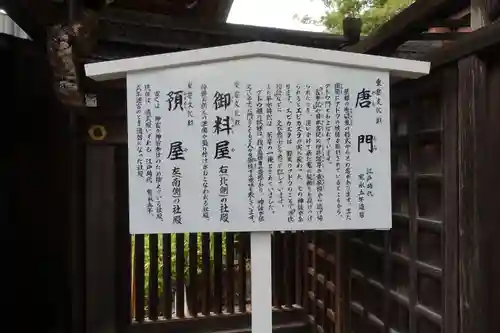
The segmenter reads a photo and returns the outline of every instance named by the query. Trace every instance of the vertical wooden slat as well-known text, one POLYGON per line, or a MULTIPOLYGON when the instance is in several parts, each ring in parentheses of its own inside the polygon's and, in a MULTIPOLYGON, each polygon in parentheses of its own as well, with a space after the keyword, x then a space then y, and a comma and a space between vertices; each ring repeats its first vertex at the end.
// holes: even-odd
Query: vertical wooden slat
POLYGON ((418 188, 416 178, 416 172, 415 167, 418 161, 415 139, 415 123, 418 110, 416 108, 415 101, 410 104, 410 111, 408 128, 409 138, 409 164, 408 168, 409 180, 409 224, 410 251, 409 274, 410 281, 409 302, 410 300, 409 309, 410 316, 409 320, 410 328, 410 333, 417 333, 417 319, 415 309, 417 303, 418 287, 416 262, 418 250, 418 224, 416 214, 417 216, 417 194, 418 188))
POLYGON ((184 242, 185 238, 183 233, 178 233, 180 234, 176 234, 176 310, 175 310, 177 318, 185 318, 184 308, 185 304, 184 291, 185 286, 184 279, 185 258, 184 251, 184 242))
POLYGON ((304 252, 302 236, 303 236, 303 232, 296 232, 295 237, 295 243, 294 245, 296 250, 295 263, 295 302, 299 305, 303 305, 302 293, 302 289, 305 288, 303 281, 303 277, 305 273, 303 264, 303 260, 304 252))
POLYGON ((284 234, 283 251, 282 255, 284 263, 284 292, 285 296, 284 299, 284 303, 288 308, 292 308, 294 296, 294 289, 295 285, 294 276, 294 259, 293 234, 290 232, 285 232, 284 234))
POLYGON ((499 148, 491 145, 488 129, 494 133, 497 129, 490 128, 488 124, 491 120, 487 116, 486 97, 486 66, 476 55, 459 61, 459 102, 458 106, 459 142, 459 211, 459 279, 461 332, 487 332, 488 319, 487 282, 486 258, 490 255, 486 251, 488 214, 495 203, 491 202, 491 189, 494 188, 493 179, 488 177, 494 175, 487 169, 491 162, 491 157, 497 154, 491 147, 499 148))
POLYGON ((324 331, 326 327, 326 282, 327 281, 325 273, 325 260, 324 256, 326 255, 323 239, 329 235, 322 231, 318 231, 316 240, 315 249, 315 253, 317 257, 317 262, 316 267, 317 271, 316 275, 318 284, 317 285, 316 302, 317 306, 317 315, 315 319, 317 326, 321 327, 324 331), (320 250, 323 256, 322 258, 319 254, 320 250), (321 281, 319 280, 321 276, 321 281))
POLYGON ((135 289, 135 320, 138 322, 143 322, 145 317, 145 313, 144 291, 145 285, 144 281, 145 277, 145 270, 144 266, 145 262, 144 253, 145 246, 144 241, 144 235, 135 235, 134 240, 134 267, 135 289))
POLYGON ((384 232, 384 241, 383 276, 384 286, 383 295, 383 317, 382 319, 384 323, 384 332, 390 333, 389 332, 391 318, 390 307, 391 298, 390 291, 391 288, 389 282, 391 279, 391 266, 390 253, 391 249, 390 244, 390 236, 389 232, 384 232))
MULTIPOLYGON (((489 94, 488 105, 488 112, 491 119, 487 122, 490 126, 489 133, 492 136, 490 140, 491 147, 495 147, 496 153, 488 154, 490 162, 487 176, 490 181, 496 184, 500 184, 500 175, 497 171, 500 161, 500 151, 498 148, 500 145, 500 136, 496 130, 491 130, 492 127, 496 127, 500 122, 500 94, 498 94, 498 87, 500 87, 500 61, 497 55, 491 54, 492 59, 489 68, 488 90, 489 94)), ((498 310, 500 307, 500 284, 497 282, 500 281, 500 265, 498 265, 498 258, 490 254, 487 267, 491 267, 490 285, 491 293, 490 299, 491 301, 488 316, 491 322, 490 328, 491 332, 500 332, 500 316, 498 316, 498 310)), ((490 219, 490 229, 488 231, 490 244, 489 253, 500 253, 500 243, 497 236, 500 235, 500 223, 491 223, 490 219)), ((490 199, 491 210, 488 215, 493 220, 497 220, 500 215, 500 205, 495 204, 495 199, 490 199)), ((500 0, 491 0, 496 3, 497 8, 496 16, 500 15, 500 0)))
POLYGON ((304 273, 303 286, 303 306, 307 314, 311 313, 310 312, 310 308, 309 289, 311 286, 311 278, 308 272, 309 267, 310 263, 310 253, 308 245, 309 245, 309 238, 310 232, 303 232, 302 239, 303 242, 302 247, 304 255, 303 266, 304 273))
POLYGON ((335 333, 345 332, 352 332, 352 313, 350 307, 350 303, 352 296, 352 288, 350 274, 350 268, 352 267, 351 244, 349 243, 351 235, 351 232, 345 231, 342 236, 344 240, 342 251, 340 259, 342 265, 342 269, 339 269, 341 277, 341 281, 340 285, 342 294, 341 306, 339 314, 341 316, 344 318, 344 323, 341 327, 339 332, 338 331, 335 333))
POLYGON ((158 320, 158 235, 153 234, 149 236, 149 277, 148 300, 148 316, 150 320, 158 320))
MULTIPOLYGON (((360 282, 358 278, 358 295, 362 300, 363 304, 362 323, 360 323, 359 327, 362 327, 362 332, 369 332, 368 311, 368 304, 370 300, 368 292, 370 287, 368 282, 366 274, 360 282)), ((358 268, 362 263, 365 268, 366 266, 366 261, 361 263, 357 263, 358 268)), ((366 248, 363 247, 363 254, 366 254, 367 252, 366 248)), ((353 259, 358 260, 362 259, 358 255, 353 259)))
POLYGON ((214 251, 214 311, 217 315, 222 313, 222 281, 223 283, 222 276, 222 233, 214 233, 213 239, 214 243, 213 245, 214 251))
MULTIPOLYGON (((312 251, 309 251, 312 257, 311 266, 313 274, 311 277, 311 290, 313 298, 310 302, 311 302, 311 314, 313 318, 317 319, 319 318, 318 313, 318 307, 316 301, 317 296, 318 292, 317 269, 317 257, 316 253, 317 235, 317 231, 310 231, 310 235, 311 233, 310 244, 314 246, 312 247, 312 251)), ((315 324, 315 332, 317 330, 315 324)))
POLYGON ((198 235, 195 233, 190 233, 189 236, 189 287, 190 293, 189 291, 190 314, 191 316, 196 317, 198 314, 198 306, 197 302, 198 296, 198 282, 197 284, 198 276, 198 252, 197 254, 198 246, 198 235))
POLYGON ((226 244, 226 304, 226 309, 228 313, 233 314, 235 309, 234 304, 235 299, 234 294, 235 290, 234 285, 235 276, 234 278, 234 233, 227 233, 226 236, 227 237, 226 244))
POLYGON ((128 207, 129 203, 128 196, 128 170, 127 147, 123 145, 116 150, 116 160, 115 158, 117 179, 116 184, 117 224, 117 250, 116 254, 117 258, 117 285, 117 322, 119 331, 124 330, 130 324, 131 318, 131 249, 131 237, 129 233, 129 212, 128 207))
POLYGON ((203 296, 203 304, 202 313, 206 316, 210 314, 211 308, 211 283, 210 260, 210 233, 202 233, 202 263, 203 283, 204 283, 203 287, 204 291, 203 296))
POLYGON ((274 232, 274 255, 276 259, 274 266, 274 270, 273 274, 275 277, 275 302, 274 306, 278 308, 285 304, 285 290, 286 282, 284 281, 286 277, 285 272, 285 263, 286 259, 284 258, 286 255, 284 252, 284 235, 280 232, 274 232))
POLYGON ((458 189, 457 184, 458 170, 458 150, 457 97, 458 93, 457 76, 457 72, 456 68, 450 68, 445 70, 443 78, 443 82, 447 82, 443 90, 442 109, 442 120, 444 133, 443 138, 443 167, 444 177, 443 181, 444 191, 443 195, 444 199, 444 236, 442 237, 444 246, 444 276, 443 280, 445 287, 443 295, 444 313, 444 328, 443 332, 448 333, 458 332, 458 306, 459 302, 458 291, 458 189))
MULTIPOLYGON (((84 329, 85 297, 84 292, 85 276, 85 256, 84 249, 85 231, 85 226, 83 222, 83 193, 85 177, 84 160, 84 151, 81 143, 78 137, 79 116, 72 110, 62 110, 68 119, 69 137, 63 137, 64 139, 54 143, 53 147, 57 149, 62 156, 66 156, 69 165, 61 164, 58 166, 63 168, 62 172, 68 172, 69 179, 67 183, 70 203, 70 243, 71 259, 70 263, 71 271, 71 302, 72 332, 77 333, 83 333, 84 329), (66 149, 59 146, 61 145, 70 149, 66 155, 66 149)), ((14 85, 10 85, 14 89, 16 89, 14 85)))
POLYGON ((336 320, 335 325, 335 333, 339 333, 343 332, 343 327, 345 320, 343 312, 343 306, 345 302, 345 296, 347 293, 348 286, 344 283, 343 278, 345 274, 344 269, 347 269, 349 267, 343 265, 343 242, 344 234, 340 231, 336 232, 335 257, 334 273, 335 279, 335 312, 334 310, 336 320))
POLYGON ((172 266, 171 268, 172 260, 172 241, 171 243, 172 235, 170 234, 165 234, 162 236, 163 250, 163 288, 163 307, 164 311, 163 316, 167 319, 172 319, 172 305, 173 301, 172 296, 172 281, 171 277, 172 273, 172 266))
POLYGON ((245 313, 246 311, 246 267, 245 252, 246 254, 245 233, 239 233, 238 236, 238 286, 239 284, 238 293, 238 304, 240 312, 245 313))
POLYGON ((114 332, 116 316, 115 300, 116 295, 115 274, 116 265, 115 248, 116 227, 115 194, 115 150, 113 146, 87 146, 86 159, 86 273, 86 332, 114 332))
POLYGON ((330 239, 334 240, 335 244, 335 248, 332 253, 335 257, 335 264, 330 263, 332 262, 327 262, 326 267, 326 272, 327 280, 333 283, 336 290, 335 293, 328 289, 326 291, 327 296, 326 296, 328 307, 333 312, 335 316, 335 321, 327 315, 326 319, 328 323, 328 327, 326 332, 331 333, 336 333, 337 322, 339 321, 339 313, 338 311, 339 307, 340 299, 341 298, 337 297, 340 286, 339 282, 340 278, 337 275, 337 266, 339 262, 338 254, 340 253, 338 248, 339 246, 340 232, 336 232, 333 234, 329 234, 330 239))
POLYGON ((272 245, 271 249, 272 263, 272 298, 273 306, 277 308, 280 306, 278 296, 278 288, 279 290, 278 282, 279 280, 277 276, 279 268, 278 269, 278 264, 280 261, 278 257, 279 250, 277 247, 277 234, 280 232, 273 232, 272 237, 272 245))

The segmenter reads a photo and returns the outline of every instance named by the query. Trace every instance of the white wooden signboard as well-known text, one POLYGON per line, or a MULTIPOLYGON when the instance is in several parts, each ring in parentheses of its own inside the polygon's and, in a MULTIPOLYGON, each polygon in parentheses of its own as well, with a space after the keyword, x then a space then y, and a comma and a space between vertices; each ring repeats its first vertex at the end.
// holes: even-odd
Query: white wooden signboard
POLYGON ((101 80, 127 77, 127 111, 129 155, 130 233, 164 233, 246 231, 252 232, 252 282, 260 287, 252 289, 253 317, 262 319, 251 324, 256 332, 271 332, 270 247, 270 231, 294 230, 387 229, 391 227, 391 202, 389 80, 390 74, 416 78, 429 72, 429 63, 258 42, 87 65, 87 75, 101 80))

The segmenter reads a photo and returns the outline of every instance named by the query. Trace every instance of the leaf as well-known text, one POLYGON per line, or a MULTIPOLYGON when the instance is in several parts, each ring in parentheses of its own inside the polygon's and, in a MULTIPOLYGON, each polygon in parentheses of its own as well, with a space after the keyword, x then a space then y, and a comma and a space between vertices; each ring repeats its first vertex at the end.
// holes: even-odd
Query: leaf
POLYGON ((363 23, 362 30, 362 35, 367 35, 374 31, 402 10, 414 2, 414 0, 322 0, 326 7, 326 14, 317 20, 306 15, 299 19, 303 22, 315 24, 322 24, 330 32, 338 34, 343 34, 342 27, 344 18, 349 17, 357 17, 361 18, 363 23))

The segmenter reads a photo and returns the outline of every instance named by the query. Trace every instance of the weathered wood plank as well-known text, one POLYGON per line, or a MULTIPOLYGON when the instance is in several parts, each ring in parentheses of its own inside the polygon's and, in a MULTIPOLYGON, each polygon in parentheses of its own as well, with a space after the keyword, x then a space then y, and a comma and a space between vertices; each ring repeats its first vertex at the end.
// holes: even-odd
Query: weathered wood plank
POLYGON ((222 314, 223 306, 223 277, 222 273, 223 269, 222 264, 222 233, 214 233, 213 237, 214 245, 213 243, 214 255, 213 259, 214 263, 214 270, 213 274, 214 284, 214 288, 213 292, 214 296, 214 307, 213 311, 217 314, 222 314))
POLYGON ((485 53, 490 48, 499 44, 500 44, 500 20, 485 27, 468 34, 455 43, 451 43, 440 49, 435 51, 428 55, 426 55, 424 60, 431 62, 431 69, 435 69, 442 66, 455 62, 470 55, 478 52, 485 53))
MULTIPOLYGON (((489 292, 490 296, 489 311, 488 315, 491 321, 490 332, 500 332, 500 316, 498 316, 498 309, 500 309, 500 266, 498 263, 498 256, 493 254, 500 253, 500 243, 498 240, 500 233, 500 224, 497 217, 500 216, 500 205, 496 205, 492 205, 492 209, 489 213, 490 218, 487 233, 490 237, 487 251, 490 255, 488 257, 488 272, 491 268, 490 285, 489 292)), ((497 57, 492 56, 493 59, 489 67, 488 91, 489 97, 488 102, 488 115, 490 127, 491 137, 489 144, 495 151, 488 155, 489 165, 488 177, 494 184, 500 184, 500 175, 497 170, 500 165, 500 151, 498 148, 500 145, 500 136, 497 129, 500 122, 500 95, 497 88, 500 87, 500 62, 497 57)))
POLYGON ((144 253, 145 249, 145 244, 144 235, 134 235, 134 258, 133 275, 134 291, 133 295, 134 299, 134 320, 140 323, 144 322, 145 316, 145 257, 144 253))
POLYGON ((105 333, 115 332, 115 296, 115 270, 116 266, 115 257, 115 166, 114 159, 115 148, 107 146, 87 146, 86 159, 86 245, 86 331, 90 333, 107 332, 105 333))
POLYGON ((177 318, 184 318, 186 314, 185 313, 185 292, 185 254, 184 250, 185 246, 185 238, 183 233, 179 233, 175 236, 176 242, 176 246, 175 250, 176 256, 176 288, 175 286, 176 294, 176 304, 175 313, 177 318))
POLYGON ((444 248, 444 275, 443 279, 444 285, 443 301, 444 307, 444 328, 443 332, 448 333, 458 332, 459 319, 458 316, 458 305, 459 301, 458 288, 458 190, 457 182, 458 172, 458 135, 457 98, 458 94, 457 73, 457 68, 454 66, 450 68, 443 69, 442 81, 448 84, 443 85, 441 106, 442 112, 442 126, 444 131, 443 138, 443 171, 444 177, 443 182, 444 236, 442 237, 444 248))
POLYGON ((417 219, 418 211, 418 186, 416 176, 418 162, 419 164, 416 137, 416 132, 418 109, 417 100, 412 99, 410 103, 410 111, 408 124, 409 142, 409 163, 408 167, 409 181, 409 242, 410 247, 409 252, 410 256, 409 269, 409 333, 417 333, 418 325, 418 319, 415 311, 415 307, 418 302, 418 276, 416 262, 418 259, 418 223, 417 219))
POLYGON ((225 299, 226 311, 231 314, 233 314, 235 310, 235 296, 234 294, 235 290, 234 285, 235 287, 234 262, 234 253, 235 255, 234 239, 235 233, 226 233, 227 240, 226 241, 226 290, 225 299))
POLYGON ((458 82, 459 86, 458 95, 458 135, 459 173, 458 178, 460 191, 459 196, 459 263, 460 317, 461 322, 460 331, 464 333, 475 332, 487 332, 487 309, 487 255, 485 251, 486 238, 485 229, 488 218, 485 214, 491 204, 491 195, 484 192, 487 188, 491 189, 495 185, 489 180, 484 178, 489 163, 488 148, 491 144, 488 139, 488 130, 486 102, 486 68, 484 63, 474 55, 458 62, 458 82))
POLYGON ((163 298, 163 314, 164 318, 168 319, 172 319, 172 305, 173 301, 172 292, 172 244, 172 234, 163 234, 162 236, 163 250, 162 248, 163 264, 163 286, 164 291, 163 298))
POLYGON ((190 233, 189 236, 189 288, 188 297, 190 304, 190 315, 195 318, 198 314, 198 305, 197 303, 199 290, 198 287, 198 235, 195 233, 190 233))
POLYGON ((214 23, 209 24, 177 18, 174 19, 170 16, 158 14, 144 13, 121 10, 105 10, 100 17, 100 26, 99 41, 104 42, 114 42, 174 49, 186 49, 207 47, 232 44, 247 41, 265 41, 296 45, 315 47, 336 50, 347 41, 344 37, 327 33, 320 33, 259 27, 238 24, 214 23))
POLYGON ((158 306, 159 304, 158 293, 158 235, 157 234, 149 235, 149 272, 148 305, 148 315, 150 320, 158 320, 158 306))
POLYGON ((116 217, 117 221, 116 250, 117 248, 117 276, 120 277, 117 281, 117 321, 117 327, 118 331, 124 330, 131 322, 132 302, 131 298, 132 284, 131 278, 132 266, 131 236, 129 232, 129 218, 128 165, 128 153, 126 144, 116 147, 115 162, 116 160, 116 201, 117 213, 116 217))

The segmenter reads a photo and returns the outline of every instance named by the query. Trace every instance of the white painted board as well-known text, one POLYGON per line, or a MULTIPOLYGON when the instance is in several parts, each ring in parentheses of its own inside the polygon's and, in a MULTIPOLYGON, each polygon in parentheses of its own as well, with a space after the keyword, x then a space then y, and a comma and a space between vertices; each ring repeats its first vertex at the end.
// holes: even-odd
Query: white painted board
POLYGON ((130 230, 131 234, 194 232, 355 229, 386 229, 391 228, 389 72, 257 57, 223 62, 127 73, 130 212, 130 230))

